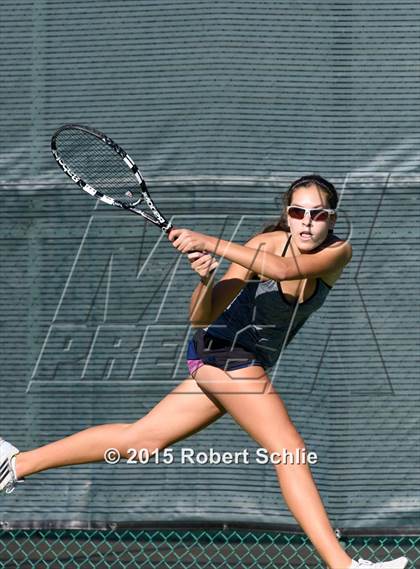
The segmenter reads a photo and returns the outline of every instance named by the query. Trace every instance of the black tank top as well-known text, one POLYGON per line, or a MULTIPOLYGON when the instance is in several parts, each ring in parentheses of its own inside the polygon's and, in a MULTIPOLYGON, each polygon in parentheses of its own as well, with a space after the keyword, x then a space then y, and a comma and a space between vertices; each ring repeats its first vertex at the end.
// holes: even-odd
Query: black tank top
MULTIPOLYGON (((312 313, 321 307, 332 287, 317 276, 315 290, 311 297, 300 303, 296 300, 293 304, 287 301, 278 282, 272 279, 264 280, 259 279, 248 282, 226 309, 212 324, 205 329, 213 336, 232 342, 232 345, 239 345, 250 351, 267 367, 272 367, 278 358, 283 348, 288 345, 295 335, 312 313)), ((284 256, 290 243, 290 235, 281 256, 284 256)))

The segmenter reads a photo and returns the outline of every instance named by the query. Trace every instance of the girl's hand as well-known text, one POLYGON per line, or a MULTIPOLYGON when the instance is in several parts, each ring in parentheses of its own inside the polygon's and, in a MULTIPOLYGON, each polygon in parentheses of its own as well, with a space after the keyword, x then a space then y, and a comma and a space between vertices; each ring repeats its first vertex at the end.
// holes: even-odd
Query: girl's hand
POLYGON ((194 251, 203 251, 207 248, 206 242, 207 236, 203 234, 186 229, 173 229, 168 233, 168 238, 172 243, 175 248, 182 253, 186 253, 194 251))
POLYGON ((213 271, 218 267, 219 263, 213 256, 205 251, 203 252, 196 251, 186 254, 191 264, 192 269, 199 275, 203 282, 210 274, 213 271))

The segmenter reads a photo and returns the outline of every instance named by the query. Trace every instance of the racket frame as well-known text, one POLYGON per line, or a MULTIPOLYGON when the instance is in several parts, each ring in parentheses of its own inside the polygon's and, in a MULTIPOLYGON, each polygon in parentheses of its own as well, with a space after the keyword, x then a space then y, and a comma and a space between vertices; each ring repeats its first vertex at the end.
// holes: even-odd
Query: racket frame
POLYGON ((51 151, 57 164, 69 178, 83 190, 93 197, 106 204, 120 208, 141 216, 158 227, 165 233, 169 233, 173 226, 160 212, 153 201, 148 191, 146 183, 140 171, 135 163, 123 148, 99 130, 82 125, 69 123, 62 126, 55 131, 51 140, 51 151), (80 130, 96 137, 111 148, 124 162, 136 179, 140 187, 141 197, 130 205, 110 197, 95 188, 85 181, 68 166, 63 158, 59 154, 56 141, 59 134, 64 130, 69 130, 74 129, 80 130), (147 204, 153 215, 137 208, 143 200, 147 204))

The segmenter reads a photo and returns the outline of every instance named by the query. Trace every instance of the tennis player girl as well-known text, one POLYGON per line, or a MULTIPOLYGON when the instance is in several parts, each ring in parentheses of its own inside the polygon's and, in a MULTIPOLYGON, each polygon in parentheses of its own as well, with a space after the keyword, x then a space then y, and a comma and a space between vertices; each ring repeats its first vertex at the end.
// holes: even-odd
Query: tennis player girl
MULTIPOLYGON (((33 474, 51 468, 103 460, 105 451, 111 447, 118 449, 122 456, 127 457, 129 448, 163 449, 197 432, 228 412, 253 439, 270 453, 286 450, 293 454, 296 450, 305 448, 305 443, 289 416, 284 403, 266 373, 278 358, 281 351, 311 314, 320 307, 351 258, 351 245, 333 234, 336 219, 337 195, 333 185, 319 175, 309 175, 293 182, 284 197, 285 206, 279 222, 264 232, 253 237, 243 246, 185 229, 173 229, 168 237, 177 250, 188 255, 192 268, 200 277, 200 282, 193 293, 190 308, 190 320, 198 329, 190 343, 188 353, 190 376, 159 402, 149 413, 133 424, 108 424, 93 427, 33 450, 21 452, 8 442, 0 440, 0 489, 10 493, 19 481, 33 474), (222 256, 232 262, 226 273, 215 285, 213 269, 219 265, 214 256, 222 256)), ((403 569, 409 561, 404 557, 386 562, 372 563, 362 559, 352 560, 341 546, 330 523, 307 462, 290 462, 274 466, 285 502, 329 569, 403 569)))

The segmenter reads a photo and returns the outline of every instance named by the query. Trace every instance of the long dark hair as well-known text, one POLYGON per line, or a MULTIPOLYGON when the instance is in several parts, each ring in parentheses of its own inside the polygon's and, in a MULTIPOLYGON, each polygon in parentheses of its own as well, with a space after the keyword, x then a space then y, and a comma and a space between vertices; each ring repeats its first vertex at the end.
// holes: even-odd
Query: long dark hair
POLYGON ((283 210, 280 217, 277 221, 266 226, 261 233, 263 233, 281 230, 288 232, 290 231, 287 221, 287 208, 291 203, 294 190, 300 187, 308 187, 311 185, 315 185, 319 191, 322 191, 326 193, 328 197, 328 202, 331 209, 336 209, 338 202, 338 197, 337 192, 333 184, 318 174, 310 174, 300 178, 291 183, 287 191, 283 195, 283 210))

